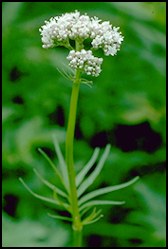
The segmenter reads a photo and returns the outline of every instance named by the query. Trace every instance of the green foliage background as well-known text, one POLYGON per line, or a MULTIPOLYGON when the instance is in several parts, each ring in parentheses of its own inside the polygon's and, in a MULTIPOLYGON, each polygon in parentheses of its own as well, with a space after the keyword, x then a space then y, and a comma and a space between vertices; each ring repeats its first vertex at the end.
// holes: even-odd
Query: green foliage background
POLYGON ((19 175, 23 177, 31 188, 44 195, 49 194, 45 187, 37 180, 32 171, 34 167, 38 168, 50 181, 54 182, 54 176, 43 159, 37 151, 38 147, 44 148, 56 162, 51 134, 56 133, 63 152, 71 89, 71 83, 60 75, 56 68, 62 68, 66 62, 67 50, 60 48, 48 50, 43 50, 38 29, 49 17, 78 9, 83 13, 95 15, 104 20, 109 20, 116 26, 120 26, 125 38, 121 50, 116 57, 105 57, 103 64, 103 70, 100 76, 94 80, 94 84, 92 89, 82 84, 80 93, 76 131, 75 152, 76 170, 78 171, 91 155, 95 146, 104 147, 106 143, 111 143, 112 147, 109 158, 101 174, 91 188, 117 184, 129 179, 135 175, 140 175, 142 179, 132 187, 109 195, 109 199, 126 200, 126 204, 121 207, 104 207, 104 218, 96 224, 86 227, 84 231, 84 245, 102 247, 165 247, 165 149, 165 129, 166 125, 165 116, 165 71, 165 52, 166 48, 165 33, 166 26, 165 3, 154 3, 70 2, 40 2, 20 2, 11 3, 5 1, 2 5, 3 49, 3 79, 2 120, 3 130, 2 139, 3 187, 2 191, 3 203, 3 247, 28 247, 43 247, 66 246, 71 245, 71 232, 69 224, 53 220, 47 216, 48 210, 54 207, 49 207, 32 197, 23 187, 18 180, 19 175), (128 130, 123 130, 125 126, 128 130))

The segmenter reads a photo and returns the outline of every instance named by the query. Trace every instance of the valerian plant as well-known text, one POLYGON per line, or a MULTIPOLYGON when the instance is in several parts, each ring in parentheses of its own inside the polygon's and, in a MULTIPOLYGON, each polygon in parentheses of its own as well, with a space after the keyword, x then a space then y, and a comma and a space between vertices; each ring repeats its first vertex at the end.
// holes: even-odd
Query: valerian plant
POLYGON ((102 200, 95 198, 108 193, 125 188, 137 181, 138 177, 119 185, 100 188, 88 193, 84 193, 99 175, 108 156, 110 151, 110 144, 107 145, 96 166, 88 176, 88 172, 98 160, 100 149, 96 148, 88 163, 84 165, 80 172, 76 175, 73 154, 73 147, 77 105, 81 82, 90 86, 92 82, 82 78, 82 74, 85 74, 96 77, 100 75, 103 58, 94 57, 94 51, 98 49, 102 49, 105 55, 116 55, 120 48, 123 37, 118 27, 113 27, 109 21, 103 21, 96 17, 90 17, 86 14, 82 15, 78 10, 72 13, 67 13, 60 16, 53 17, 40 28, 40 32, 43 45, 42 47, 46 49, 58 46, 62 46, 66 48, 70 51, 67 57, 69 65, 72 70, 73 74, 69 75, 62 70, 61 73, 66 77, 72 81, 72 91, 70 103, 70 107, 65 146, 65 159, 62 153, 56 138, 54 137, 54 144, 59 163, 58 167, 55 165, 43 150, 39 149, 39 151, 48 162, 53 169, 59 181, 59 187, 51 183, 47 180, 35 169, 34 171, 37 176, 53 193, 53 198, 45 197, 38 194, 31 190, 21 178, 20 180, 29 192, 37 198, 47 202, 52 203, 57 207, 59 206, 70 213, 69 217, 56 214, 49 214, 49 216, 57 219, 66 220, 71 223, 74 236, 73 242, 73 246, 81 246, 82 242, 82 231, 84 226, 96 222, 102 217, 102 210, 96 208, 101 205, 121 205, 125 203, 124 201, 102 200), (88 38, 90 45, 90 49, 86 49, 84 41, 88 38))

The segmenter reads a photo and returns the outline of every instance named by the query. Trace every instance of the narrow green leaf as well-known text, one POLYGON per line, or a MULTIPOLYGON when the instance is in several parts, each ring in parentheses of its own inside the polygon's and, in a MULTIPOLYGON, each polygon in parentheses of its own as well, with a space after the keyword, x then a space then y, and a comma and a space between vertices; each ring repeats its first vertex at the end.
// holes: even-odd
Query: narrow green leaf
POLYGON ((93 81, 83 78, 81 78, 81 83, 86 83, 93 84, 93 81))
POLYGON ((88 86, 90 88, 92 88, 92 84, 87 83, 85 82, 86 83, 82 82, 82 84, 84 84, 88 86))
POLYGON ((92 211, 82 222, 87 221, 89 221, 95 218, 96 212, 96 208, 94 207, 92 211))
POLYGON ((66 203, 62 200, 60 198, 55 190, 53 190, 53 197, 57 202, 58 200, 59 205, 63 207, 69 212, 71 213, 72 210, 71 209, 70 205, 66 203))
POLYGON ((96 222, 101 219, 104 215, 102 214, 100 215, 96 218, 90 221, 81 222, 84 224, 82 225, 88 225, 96 222))
POLYGON ((57 154, 59 162, 60 171, 61 171, 64 182, 67 188, 68 190, 69 188, 69 184, 68 173, 66 163, 60 149, 59 144, 56 138, 56 136, 53 136, 55 150, 57 154))
POLYGON ((53 162, 52 161, 48 156, 42 149, 38 148, 39 151, 48 162, 55 172, 61 183, 67 191, 68 193, 68 191, 64 182, 60 173, 53 162))
POLYGON ((136 177, 129 181, 122 184, 121 184, 115 186, 111 186, 99 189, 91 192, 83 196, 79 201, 79 205, 80 205, 87 201, 96 197, 97 196, 98 196, 108 193, 118 190, 125 188, 131 185, 136 182, 139 178, 139 176, 136 177))
POLYGON ((30 193, 35 197, 41 200, 51 203, 58 205, 60 204, 55 200, 45 197, 35 193, 35 192, 31 190, 28 186, 23 180, 22 178, 19 178, 20 181, 23 185, 28 191, 30 193))
POLYGON ((64 70, 57 67, 58 72, 64 77, 68 80, 72 81, 72 77, 73 79, 72 75, 69 74, 64 70))
POLYGON ((63 202, 59 203, 61 202, 59 201, 55 198, 56 199, 53 199, 46 197, 40 195, 31 190, 28 186, 23 180, 22 178, 19 178, 20 181, 23 185, 28 191, 28 192, 34 196, 35 197, 43 201, 55 204, 56 205, 64 207, 65 209, 69 211, 70 209, 69 205, 63 202))
POLYGON ((83 193, 93 182, 99 174, 100 173, 107 158, 110 151, 110 147, 112 147, 108 144, 106 147, 104 152, 100 160, 95 169, 91 174, 91 175, 88 176, 79 187, 78 192, 78 197, 80 197, 83 193))
POLYGON ((53 191, 53 199, 56 199, 54 200, 59 201, 57 202, 61 205, 59 200, 58 195, 56 191, 53 191))
POLYGON ((100 215, 100 214, 102 210, 101 209, 96 212, 96 208, 94 208, 90 215, 85 218, 82 222, 83 224, 87 224, 89 222, 93 220, 100 215))
POLYGON ((68 198, 67 194, 57 187, 46 180, 45 180, 37 170, 38 169, 33 169, 36 175, 41 181, 42 182, 52 190, 56 192, 63 197, 68 198))
POLYGON ((81 83, 86 85, 90 87, 91 89, 93 84, 93 83, 94 82, 83 78, 81 78, 81 83))
POLYGON ((81 217, 85 215, 83 214, 86 214, 89 210, 90 209, 93 207, 87 207, 83 209, 81 213, 80 212, 81 217))
POLYGON ((68 221, 72 221, 72 218, 58 215, 56 215, 48 213, 49 216, 56 219, 64 220, 68 221))
POLYGON ((78 187, 81 183, 88 172, 94 164, 96 161, 99 154, 100 149, 99 148, 95 148, 94 152, 90 160, 89 161, 78 174, 76 177, 76 186, 78 187))
POLYGON ((105 205, 122 205, 126 203, 123 201, 115 201, 101 200, 93 200, 95 201, 91 201, 83 204, 79 209, 81 211, 85 208, 90 206, 105 205))

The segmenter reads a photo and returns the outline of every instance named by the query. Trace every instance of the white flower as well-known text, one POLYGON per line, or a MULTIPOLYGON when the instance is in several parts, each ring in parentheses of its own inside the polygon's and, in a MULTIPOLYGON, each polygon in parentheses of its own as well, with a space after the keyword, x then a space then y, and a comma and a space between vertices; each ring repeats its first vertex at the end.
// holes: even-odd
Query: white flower
POLYGON ((86 14, 82 15, 77 11, 71 13, 67 13, 60 16, 52 17, 49 21, 45 21, 45 25, 40 28, 40 32, 42 37, 43 47, 46 48, 52 47, 60 45, 65 45, 70 40, 68 39, 74 40, 79 39, 83 41, 88 38, 92 38, 91 44, 94 49, 102 48, 106 55, 115 55, 120 48, 120 46, 123 40, 123 37, 119 31, 119 27, 112 27, 109 21, 102 22, 101 20, 96 17, 90 17, 86 14))
POLYGON ((90 50, 87 51, 83 49, 81 51, 77 51, 77 53, 75 50, 71 50, 67 58, 69 61, 69 65, 74 69, 75 69, 79 68, 84 70, 86 74, 94 76, 98 77, 97 76, 100 74, 101 70, 101 65, 104 59, 93 56, 92 51, 90 50))
MULTIPOLYGON (((87 14, 81 15, 79 11, 76 11, 71 13, 67 13, 60 16, 52 17, 49 21, 45 21, 45 25, 42 26, 39 30, 41 34, 42 38, 43 48, 48 48, 58 46, 64 46, 72 49, 70 40, 78 41, 84 47, 83 43, 87 38, 91 38, 90 47, 92 49, 97 49, 102 48, 106 56, 110 55, 115 56, 119 50, 124 37, 122 35, 119 31, 119 27, 112 27, 109 21, 104 21, 104 22, 96 17, 89 17, 87 14)), ((79 68, 83 68, 85 72, 89 75, 98 76, 101 71, 100 67, 102 62, 102 58, 98 58, 94 56, 90 50, 85 50, 83 49, 80 51, 71 50, 68 56, 69 64, 73 69, 79 68)))
POLYGON ((120 46, 123 40, 123 35, 122 37, 121 32, 118 32, 119 28, 120 27, 112 27, 109 22, 104 22, 100 24, 100 26, 99 30, 92 41, 92 44, 93 48, 97 49, 98 48, 102 48, 105 54, 106 55, 110 55, 114 56, 120 48, 120 46))

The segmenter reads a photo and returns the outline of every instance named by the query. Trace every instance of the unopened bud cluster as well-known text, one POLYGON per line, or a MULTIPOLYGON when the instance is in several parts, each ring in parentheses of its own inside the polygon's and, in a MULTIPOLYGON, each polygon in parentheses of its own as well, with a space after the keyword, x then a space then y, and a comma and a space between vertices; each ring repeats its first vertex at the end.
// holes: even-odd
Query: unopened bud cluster
POLYGON ((83 49, 80 51, 71 50, 67 58, 69 61, 69 65, 74 69, 78 69, 76 68, 83 69, 84 69, 85 73, 89 75, 96 76, 97 76, 100 74, 101 70, 101 65, 104 59, 93 56, 92 51, 90 50, 87 51, 83 49))

